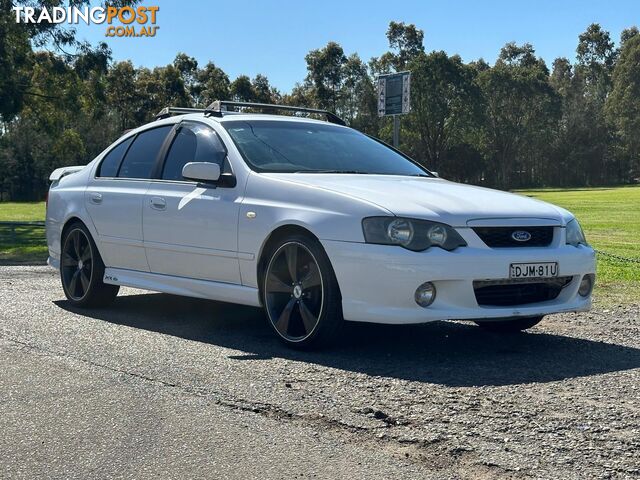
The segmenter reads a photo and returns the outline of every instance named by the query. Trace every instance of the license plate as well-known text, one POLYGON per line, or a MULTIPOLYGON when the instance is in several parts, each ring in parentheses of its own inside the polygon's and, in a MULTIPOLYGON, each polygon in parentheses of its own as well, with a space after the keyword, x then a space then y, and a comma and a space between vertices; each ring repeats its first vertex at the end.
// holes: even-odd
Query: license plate
POLYGON ((515 263, 510 265, 510 278, 514 279, 529 278, 541 278, 558 277, 558 264, 555 262, 545 262, 543 263, 515 263))

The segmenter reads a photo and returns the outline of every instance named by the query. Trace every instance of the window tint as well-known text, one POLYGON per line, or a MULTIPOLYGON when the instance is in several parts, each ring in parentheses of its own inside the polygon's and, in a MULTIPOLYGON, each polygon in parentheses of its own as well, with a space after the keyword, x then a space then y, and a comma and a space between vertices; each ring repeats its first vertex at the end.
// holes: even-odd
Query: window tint
POLYGON ((233 120, 222 122, 224 126, 245 159, 251 167, 259 171, 274 172, 314 172, 378 174, 416 176, 431 175, 399 153, 379 142, 355 130, 328 124, 286 121, 261 121, 233 120))
POLYGON ((121 160, 133 138, 132 136, 119 144, 106 154, 101 163, 98 171, 97 176, 102 177, 116 177, 121 160))
POLYGON ((222 172, 226 152, 216 133, 210 128, 204 125, 194 123, 182 125, 171 146, 164 165, 162 178, 169 180, 182 180, 182 170, 185 164, 189 162, 204 162, 217 163, 220 167, 222 172))
POLYGON ((159 151, 166 136, 171 129, 173 125, 167 125, 142 132, 137 136, 126 155, 121 166, 117 177, 132 178, 150 178, 159 151))

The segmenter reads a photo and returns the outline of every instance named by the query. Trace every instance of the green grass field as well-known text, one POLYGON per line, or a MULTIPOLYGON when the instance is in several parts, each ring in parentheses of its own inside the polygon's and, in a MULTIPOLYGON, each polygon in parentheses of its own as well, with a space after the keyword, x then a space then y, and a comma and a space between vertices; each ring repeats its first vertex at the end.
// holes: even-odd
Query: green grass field
POLYGON ((44 221, 45 217, 45 202, 27 202, 23 203, 13 202, 2 202, 0 205, 0 221, 44 221))
MULTIPOLYGON (((582 189, 552 189, 519 191, 518 193, 530 196, 559 205, 573 212, 579 220, 590 243, 599 251, 640 260, 640 186, 637 187, 625 187, 582 189)), ((596 302, 601 304, 634 303, 640 302, 640 264, 616 259, 600 254, 598 258, 598 276, 595 297, 596 302)), ((0 263, 26 263, 31 262, 42 263, 46 260, 47 250, 42 237, 38 232, 23 231, 18 228, 14 242, 0 241, 0 263)), ((45 207, 43 202, 36 203, 0 203, 0 221, 43 221, 45 214, 45 207)))
MULTIPOLYGON (((15 233, 10 234, 5 228, 0 234, 0 264, 12 264, 45 263, 47 258, 47 249, 44 234, 44 229, 36 229, 16 227, 15 233)), ((41 221, 45 220, 45 202, 31 202, 27 203, 3 202, 0 206, 0 222, 41 221)))
MULTIPOLYGON (((517 192, 530 196, 564 207, 575 214, 582 226, 588 241, 596 250, 603 252, 634 259, 640 259, 640 186, 626 187, 582 189, 558 189, 532 190, 517 192)), ((595 296, 595 302, 610 303, 640 303, 640 263, 619 260, 599 253, 598 258, 597 285, 595 296)))

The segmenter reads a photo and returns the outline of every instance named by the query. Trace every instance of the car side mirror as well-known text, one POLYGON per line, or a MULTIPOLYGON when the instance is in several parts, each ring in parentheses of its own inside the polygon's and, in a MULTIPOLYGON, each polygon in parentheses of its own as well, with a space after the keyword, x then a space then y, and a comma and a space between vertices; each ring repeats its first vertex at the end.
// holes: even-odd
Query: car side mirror
POLYGON ((439 175, 437 171, 431 171, 431 172, 435 177, 439 178, 439 175))
POLYGON ((217 163, 201 162, 190 162, 185 164, 182 170, 182 175, 184 179, 199 181, 207 183, 215 183, 219 181, 221 174, 220 167, 217 163))

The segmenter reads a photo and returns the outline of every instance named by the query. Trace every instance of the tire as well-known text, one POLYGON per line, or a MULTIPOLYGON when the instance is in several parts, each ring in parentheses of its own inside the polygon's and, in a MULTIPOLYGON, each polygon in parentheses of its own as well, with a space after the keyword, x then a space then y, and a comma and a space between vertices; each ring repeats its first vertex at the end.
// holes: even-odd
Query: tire
POLYGON ((62 252, 60 262, 60 273, 62 286, 67 299, 74 306, 87 308, 105 306, 114 300, 119 290, 119 286, 102 283, 105 267, 97 248, 87 228, 81 222, 75 222, 64 230, 62 241, 62 252))
POLYGON ((293 234, 282 239, 265 253, 266 265, 262 279, 262 300, 268 323, 280 340, 290 347, 301 349, 308 349, 327 345, 336 339, 339 330, 343 323, 341 296, 337 280, 329 259, 317 240, 298 234, 293 234))
POLYGON ((475 322, 478 326, 488 331, 499 333, 508 333, 519 332, 530 328, 541 322, 544 316, 535 316, 533 317, 519 317, 500 320, 480 320, 475 322))

